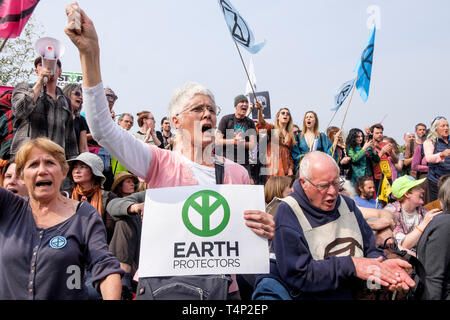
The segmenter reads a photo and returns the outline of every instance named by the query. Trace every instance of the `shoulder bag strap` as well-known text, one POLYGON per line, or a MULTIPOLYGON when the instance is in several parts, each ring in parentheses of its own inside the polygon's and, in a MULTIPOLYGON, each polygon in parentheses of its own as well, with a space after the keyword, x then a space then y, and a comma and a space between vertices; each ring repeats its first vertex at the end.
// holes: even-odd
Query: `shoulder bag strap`
POLYGON ((216 184, 223 184, 224 176, 224 162, 219 159, 219 157, 215 156, 215 170, 216 184))

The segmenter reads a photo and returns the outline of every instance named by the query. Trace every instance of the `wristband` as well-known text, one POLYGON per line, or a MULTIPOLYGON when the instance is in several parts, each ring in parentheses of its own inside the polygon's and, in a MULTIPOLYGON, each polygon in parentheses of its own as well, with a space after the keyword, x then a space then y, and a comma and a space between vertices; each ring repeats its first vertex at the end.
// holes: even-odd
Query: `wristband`
POLYGON ((421 233, 423 233, 423 230, 422 230, 417 226, 414 227, 421 233))

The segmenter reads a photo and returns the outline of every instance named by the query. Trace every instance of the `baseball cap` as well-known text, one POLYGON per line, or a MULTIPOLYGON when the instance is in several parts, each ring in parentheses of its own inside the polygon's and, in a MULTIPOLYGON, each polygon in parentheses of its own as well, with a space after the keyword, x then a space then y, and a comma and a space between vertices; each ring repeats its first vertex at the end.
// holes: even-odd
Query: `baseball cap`
POLYGON ((412 177, 413 176, 405 175, 395 180, 392 185, 392 194, 393 194, 395 198, 400 199, 406 192, 415 187, 423 183, 426 179, 427 178, 424 178, 417 180, 412 177))

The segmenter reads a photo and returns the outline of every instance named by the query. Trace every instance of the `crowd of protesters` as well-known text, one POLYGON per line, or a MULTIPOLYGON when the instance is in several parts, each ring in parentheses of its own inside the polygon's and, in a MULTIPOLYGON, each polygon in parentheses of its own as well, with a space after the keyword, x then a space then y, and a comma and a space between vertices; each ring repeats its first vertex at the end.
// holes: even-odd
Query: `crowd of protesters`
MULTIPOLYGON (((313 110, 305 112, 303 119, 293 119, 289 107, 282 107, 276 113, 273 124, 264 119, 261 104, 250 104, 246 96, 238 94, 234 100, 234 112, 219 118, 220 108, 216 106, 213 93, 198 83, 188 83, 175 91, 170 103, 167 117, 155 119, 150 108, 135 114, 123 113, 116 116, 114 109, 118 96, 111 88, 103 88, 98 63, 98 45, 92 22, 86 16, 84 30, 86 39, 71 31, 65 31, 80 51, 84 85, 70 84, 61 89, 55 84, 63 66, 59 60, 54 74, 44 67, 40 56, 34 62, 38 79, 34 84, 20 83, 15 86, 11 101, 14 118, 14 133, 9 153, 3 155, 0 197, 0 299, 132 299, 137 293, 135 275, 139 265, 139 254, 144 195, 147 188, 217 183, 214 163, 220 158, 225 169, 223 183, 264 185, 266 212, 252 211, 244 214, 249 227, 257 234, 273 241, 270 276, 246 277, 233 275, 228 299, 349 298, 341 283, 331 283, 325 269, 320 269, 308 260, 334 260, 329 256, 299 253, 328 236, 316 230, 332 222, 343 220, 335 225, 348 224, 359 231, 350 235, 359 240, 361 248, 352 259, 338 264, 336 277, 367 279, 363 271, 363 257, 373 260, 385 258, 382 249, 402 250, 420 261, 426 255, 423 289, 417 296, 430 299, 449 299, 450 265, 448 259, 436 259, 438 265, 429 262, 442 251, 448 251, 450 175, 450 149, 448 120, 442 116, 423 120, 404 135, 404 146, 385 135, 385 129, 381 123, 369 124, 364 128, 326 128, 325 132, 319 132, 319 118, 313 110), (81 265, 81 283, 73 282, 74 290, 60 280, 69 271, 61 265, 81 265), (313 219, 300 224, 286 212, 298 212, 287 202, 290 195, 313 219), (387 198, 379 199, 387 180, 392 190, 387 198), (48 248, 69 245, 70 249, 53 254, 48 248), (257 109, 257 120, 248 117, 253 107, 257 109), (292 234, 291 225, 296 223, 301 233, 292 234), (316 233, 312 239, 305 234, 307 227, 316 233), (343 213, 350 211, 357 217, 354 221, 343 213), (304 241, 294 248, 292 243, 304 237, 304 241), (441 279, 441 291, 433 280, 441 279), (327 212, 334 213, 324 220, 322 215, 327 212)), ((407 275, 400 280, 380 279, 383 286, 399 290, 414 287, 407 275)), ((378 265, 389 270, 410 265, 392 263, 378 265)))

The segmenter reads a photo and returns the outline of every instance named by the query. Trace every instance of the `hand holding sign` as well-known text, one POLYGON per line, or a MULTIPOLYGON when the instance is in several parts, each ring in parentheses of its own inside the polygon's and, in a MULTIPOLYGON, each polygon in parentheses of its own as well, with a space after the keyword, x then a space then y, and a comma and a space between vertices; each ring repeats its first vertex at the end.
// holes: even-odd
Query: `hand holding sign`
POLYGON ((269 256, 267 238, 271 239, 274 235, 274 226, 273 217, 263 211, 265 206, 262 186, 248 185, 210 185, 206 188, 202 186, 177 187, 147 190, 145 204, 146 219, 143 220, 140 259, 140 277, 154 276, 224 274, 246 274, 265 273, 269 272, 269 256))
POLYGON ((253 232, 270 240, 274 237, 275 225, 273 216, 265 212, 257 210, 245 210, 244 213, 244 218, 246 221, 245 223, 253 232))

